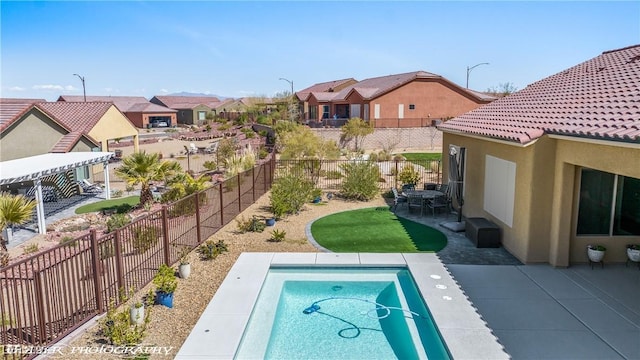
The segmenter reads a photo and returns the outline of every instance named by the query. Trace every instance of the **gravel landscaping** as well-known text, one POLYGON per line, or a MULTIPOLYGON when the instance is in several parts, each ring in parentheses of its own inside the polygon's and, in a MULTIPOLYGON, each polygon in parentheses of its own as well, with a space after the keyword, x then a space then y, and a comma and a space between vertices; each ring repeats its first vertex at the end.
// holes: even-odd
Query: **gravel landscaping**
MULTIPOLYGON (((305 229, 307 224, 323 216, 337 212, 354 209, 386 205, 385 200, 379 196, 368 202, 347 201, 337 198, 317 204, 307 204, 300 213, 277 222, 274 227, 267 227, 263 233, 238 233, 236 222, 231 222, 210 238, 217 241, 221 239, 228 245, 229 252, 223 254, 211 261, 201 261, 194 250, 189 256, 192 268, 191 276, 187 279, 179 279, 179 284, 174 296, 174 307, 170 309, 162 306, 153 306, 151 318, 143 345, 150 346, 173 347, 168 355, 152 354, 149 359, 166 359, 174 357, 235 261, 242 252, 315 252, 319 251, 306 240, 305 229), (281 242, 266 241, 270 238, 272 229, 286 230, 286 240, 281 242)), ((108 343, 99 333, 99 326, 93 321, 89 328, 65 339, 60 344, 67 346, 59 354, 51 356, 52 359, 114 359, 123 358, 123 355, 104 354, 71 353, 72 348, 85 346, 98 347, 108 343)), ((249 219, 254 215, 261 216, 269 216, 269 192, 246 210, 238 217, 249 219)), ((140 298, 153 284, 137 293, 136 298, 140 298)))

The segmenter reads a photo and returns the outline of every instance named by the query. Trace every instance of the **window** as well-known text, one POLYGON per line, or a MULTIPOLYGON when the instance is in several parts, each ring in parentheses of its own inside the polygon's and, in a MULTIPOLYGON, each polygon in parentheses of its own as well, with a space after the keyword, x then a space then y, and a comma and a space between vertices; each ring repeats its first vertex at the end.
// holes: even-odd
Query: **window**
POLYGON ((515 195, 516 163, 488 155, 486 155, 485 166, 484 199, 484 210, 485 210, 510 227, 512 226, 515 200, 515 195))
POLYGON ((409 110, 415 110, 415 104, 409 104, 409 110))
POLYGON ((579 203, 578 210, 577 235, 603 235, 607 236, 618 235, 640 235, 640 179, 632 178, 591 169, 583 168, 581 173, 579 203))
POLYGON ((322 118, 324 119, 328 119, 329 117, 329 105, 323 105, 323 113, 322 118))
POLYGON ((310 106, 309 109, 309 119, 316 120, 318 119, 317 112, 318 109, 317 106, 310 106))
POLYGON ((198 111, 198 120, 202 121, 205 120, 206 120, 206 111, 198 111))

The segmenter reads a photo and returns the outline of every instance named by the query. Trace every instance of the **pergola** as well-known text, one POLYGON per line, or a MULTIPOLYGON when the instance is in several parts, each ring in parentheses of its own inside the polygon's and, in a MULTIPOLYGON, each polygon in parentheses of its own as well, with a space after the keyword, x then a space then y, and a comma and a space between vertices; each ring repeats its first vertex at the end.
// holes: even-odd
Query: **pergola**
POLYGON ((44 177, 64 172, 81 167, 91 165, 102 163, 104 167, 105 195, 106 199, 110 199, 110 193, 108 160, 114 156, 114 152, 71 152, 67 153, 50 153, 23 158, 0 162, 0 185, 5 185, 20 182, 33 181, 36 192, 38 231, 41 234, 45 234, 46 230, 43 195, 41 180, 44 177))

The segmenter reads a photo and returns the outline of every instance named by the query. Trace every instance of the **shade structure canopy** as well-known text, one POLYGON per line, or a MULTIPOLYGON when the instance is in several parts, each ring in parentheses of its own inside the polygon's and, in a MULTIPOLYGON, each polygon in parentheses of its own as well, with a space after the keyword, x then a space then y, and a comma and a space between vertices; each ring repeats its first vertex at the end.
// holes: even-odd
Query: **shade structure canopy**
POLYGON ((70 152, 68 153, 50 153, 17 159, 0 162, 0 185, 4 185, 21 182, 33 181, 36 192, 38 227, 39 233, 44 234, 46 231, 42 188, 41 181, 43 177, 53 175, 89 165, 104 164, 105 170, 105 185, 106 197, 109 198, 110 190, 108 176, 108 160, 116 155, 112 152, 70 152))

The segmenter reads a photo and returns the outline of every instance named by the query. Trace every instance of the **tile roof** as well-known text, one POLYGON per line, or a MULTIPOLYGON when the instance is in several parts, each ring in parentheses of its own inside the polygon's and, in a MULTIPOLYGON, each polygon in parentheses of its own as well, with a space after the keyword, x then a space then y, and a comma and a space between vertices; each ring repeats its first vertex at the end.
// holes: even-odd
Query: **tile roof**
MULTIPOLYGON (((129 112, 163 113, 171 112, 175 112, 174 110, 155 104, 153 104, 145 98, 140 96, 86 96, 86 102, 112 102, 122 113, 129 112)), ((58 98, 58 101, 77 102, 84 102, 84 96, 75 96, 63 95, 58 98)))
POLYGON ((85 134, 80 131, 73 131, 60 138, 50 151, 52 153, 65 153, 70 152, 80 139, 84 136, 88 139, 93 142, 95 146, 101 145, 97 141, 85 134))
POLYGON ((29 99, 7 98, 0 98, 0 133, 6 129, 14 122, 18 119, 31 108, 34 103, 46 101, 45 99, 29 99))
POLYGON ((412 72, 385 76, 366 79, 348 86, 337 92, 323 92, 315 91, 311 92, 318 100, 325 101, 334 101, 345 100, 352 92, 356 92, 362 96, 364 100, 371 100, 415 80, 422 79, 430 79, 448 83, 453 87, 468 95, 481 101, 489 102, 495 99, 495 97, 482 93, 463 88, 453 83, 439 75, 423 71, 412 72))
POLYGON ((625 142, 640 143, 640 44, 616 50, 607 51, 596 57, 551 76, 536 82, 519 91, 450 120, 438 126, 441 130, 489 137, 526 144, 546 134, 554 134, 625 142))
POLYGON ((154 98, 158 100, 168 108, 177 109, 192 109, 199 105, 203 105, 207 106, 211 108, 215 108, 221 101, 217 97, 211 96, 154 96, 154 98))
POLYGON ((336 80, 320 83, 315 84, 309 87, 296 92, 297 97, 303 100, 307 98, 310 93, 315 92, 334 92, 333 90, 347 83, 352 82, 358 82, 352 78, 336 80))
POLYGON ((51 115, 52 117, 68 127, 72 132, 77 131, 87 134, 114 104, 110 102, 71 102, 60 101, 56 102, 48 102, 38 103, 34 105, 45 113, 51 115))

